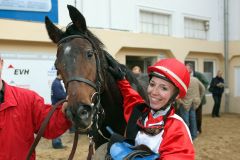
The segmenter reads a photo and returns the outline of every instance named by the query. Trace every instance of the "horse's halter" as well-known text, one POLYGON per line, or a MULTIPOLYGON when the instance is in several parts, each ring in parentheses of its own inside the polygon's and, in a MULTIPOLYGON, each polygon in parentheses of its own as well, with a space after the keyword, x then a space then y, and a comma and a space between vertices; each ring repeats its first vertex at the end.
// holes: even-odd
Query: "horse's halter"
MULTIPOLYGON (((83 35, 70 35, 60 40, 57 45, 59 45, 58 46, 67 41, 75 38, 79 38, 86 39, 92 45, 93 51, 96 61, 96 82, 94 82, 81 76, 75 76, 71 77, 66 80, 66 90, 67 88, 69 83, 73 82, 74 81, 81 82, 85 83, 95 89, 96 92, 92 95, 91 102, 94 96, 97 96, 97 102, 94 104, 93 102, 91 106, 93 109, 93 115, 96 114, 98 114, 99 110, 101 110, 100 107, 100 96, 101 84, 102 76, 101 78, 101 73, 100 68, 101 70, 99 57, 97 54, 97 48, 95 45, 87 36, 83 35)), ((85 129, 81 129, 84 131, 92 127, 93 122, 91 122, 91 124, 87 127, 85 129)), ((96 117, 98 117, 97 115, 96 117)))
POLYGON ((80 76, 78 76, 70 77, 66 82, 66 87, 68 87, 68 84, 73 81, 83 82, 94 88, 98 93, 100 90, 101 85, 100 82, 101 75, 100 74, 100 61, 98 56, 96 50, 95 44, 87 37, 83 35, 71 35, 69 36, 68 36, 60 40, 57 45, 59 46, 60 45, 64 42, 66 42, 68 40, 76 38, 80 38, 85 39, 89 41, 93 48, 93 52, 96 60, 96 65, 97 71, 96 76, 97 82, 95 83, 87 79, 80 76))

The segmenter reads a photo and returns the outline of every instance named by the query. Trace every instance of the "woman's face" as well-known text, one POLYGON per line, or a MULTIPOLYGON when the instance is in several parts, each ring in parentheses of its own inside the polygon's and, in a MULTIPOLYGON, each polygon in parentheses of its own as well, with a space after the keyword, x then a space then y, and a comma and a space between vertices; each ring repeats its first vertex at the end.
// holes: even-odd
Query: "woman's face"
POLYGON ((160 78, 155 77, 153 76, 148 86, 147 92, 149 97, 150 107, 155 110, 158 110, 166 104, 174 93, 176 92, 176 90, 175 86, 171 83, 164 80, 160 78))

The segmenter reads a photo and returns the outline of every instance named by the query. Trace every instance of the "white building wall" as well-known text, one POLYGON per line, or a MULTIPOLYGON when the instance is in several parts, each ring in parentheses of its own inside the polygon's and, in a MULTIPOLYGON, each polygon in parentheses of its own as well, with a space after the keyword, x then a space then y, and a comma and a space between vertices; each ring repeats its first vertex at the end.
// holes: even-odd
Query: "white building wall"
POLYGON ((170 0, 172 1, 166 0, 140 0, 142 1, 138 1, 137 5, 140 6, 145 6, 145 8, 149 8, 161 11, 162 10, 167 12, 172 13, 172 35, 170 36, 177 37, 184 37, 184 16, 195 18, 203 20, 210 20, 209 40, 214 40, 218 41, 222 39, 222 36, 218 36, 222 34, 223 27, 223 23, 219 20, 219 13, 221 13, 221 5, 223 5, 223 0, 200 0, 202 1, 194 0, 170 0))
MULTIPOLYGON (((67 0, 59 1, 59 24, 62 26, 66 26, 70 21, 66 5, 68 4, 75 5, 75 1, 77 7, 84 15, 86 19, 87 23, 89 27, 104 28, 132 31, 133 32, 139 32, 139 10, 142 9, 157 12, 170 14, 172 16, 171 23, 171 36, 176 37, 184 37, 184 16, 210 21, 210 27, 208 35, 208 40, 217 41, 223 40, 223 8, 224 0, 181 0, 100 0, 71 0, 65 1, 67 0)), ((235 5, 240 3, 238 0, 230 0, 230 3, 234 3, 233 8, 234 10, 230 13, 239 15, 240 10, 239 5, 235 5)), ((239 34, 237 35, 233 33, 232 37, 236 39, 239 34)), ((232 29, 239 30, 239 24, 232 29)), ((235 18, 229 20, 233 21, 240 16, 235 16, 235 18)))
POLYGON ((238 0, 228 0, 229 2, 229 39, 232 40, 240 40, 240 1, 238 0))
POLYGON ((109 28, 110 26, 110 15, 111 15, 109 11, 109 0, 103 0, 99 1, 95 0, 83 0, 82 3, 82 10, 86 20, 89 27, 104 28, 109 28))
MULTIPOLYGON (((70 5, 75 6, 74 1, 75 0, 58 0, 58 15, 59 25, 63 26, 67 26, 68 23, 71 22, 70 19, 68 12, 67 5, 70 5)), ((79 6, 78 8, 80 9, 79 6)))
POLYGON ((135 6, 135 0, 109 0, 111 3, 111 28, 114 29, 126 30, 131 31, 135 30, 135 26, 134 25, 136 21, 135 6))

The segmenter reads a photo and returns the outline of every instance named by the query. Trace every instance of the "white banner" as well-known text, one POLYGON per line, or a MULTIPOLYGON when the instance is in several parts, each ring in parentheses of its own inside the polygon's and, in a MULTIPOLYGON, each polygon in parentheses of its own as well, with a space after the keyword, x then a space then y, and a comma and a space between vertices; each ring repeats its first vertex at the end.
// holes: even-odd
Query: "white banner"
POLYGON ((2 76, 2 79, 6 81, 8 84, 24 88, 30 89, 36 92, 45 99, 45 102, 50 103, 51 103, 51 85, 56 76, 56 71, 54 66, 54 62, 55 60, 51 57, 45 56, 44 58, 44 55, 39 56, 35 55, 15 55, 2 54, 2 56, 4 60, 2 76))

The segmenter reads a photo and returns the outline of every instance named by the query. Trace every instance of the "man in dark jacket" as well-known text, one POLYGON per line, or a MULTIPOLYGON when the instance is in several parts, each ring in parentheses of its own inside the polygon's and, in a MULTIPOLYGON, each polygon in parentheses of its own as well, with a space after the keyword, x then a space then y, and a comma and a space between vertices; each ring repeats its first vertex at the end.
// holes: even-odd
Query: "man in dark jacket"
POLYGON ((219 113, 220 109, 222 94, 224 91, 224 79, 222 77, 222 72, 220 71, 218 71, 217 76, 213 78, 210 85, 212 88, 212 94, 214 102, 214 104, 212 112, 212 117, 220 117, 219 113))

